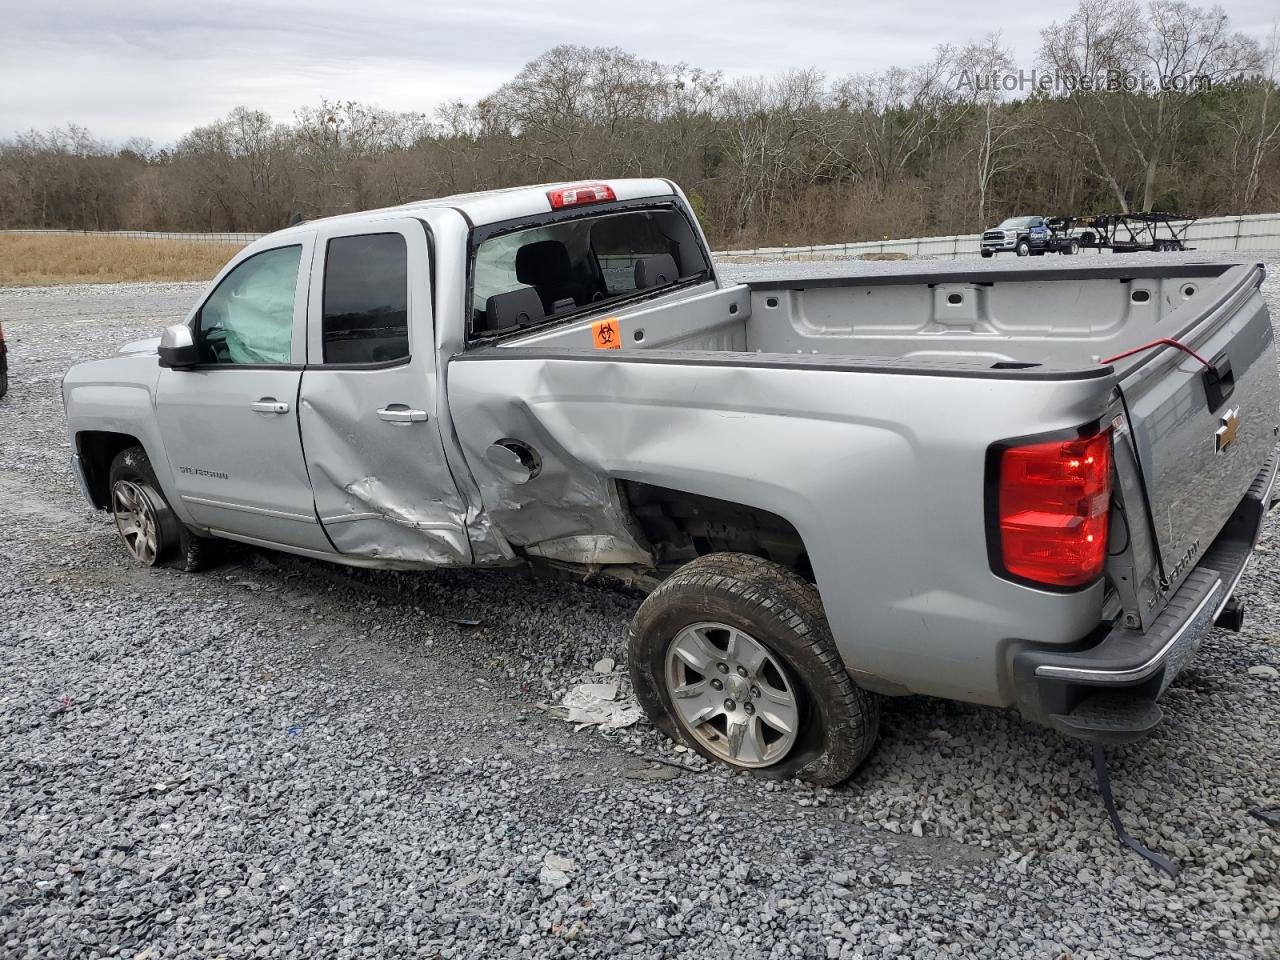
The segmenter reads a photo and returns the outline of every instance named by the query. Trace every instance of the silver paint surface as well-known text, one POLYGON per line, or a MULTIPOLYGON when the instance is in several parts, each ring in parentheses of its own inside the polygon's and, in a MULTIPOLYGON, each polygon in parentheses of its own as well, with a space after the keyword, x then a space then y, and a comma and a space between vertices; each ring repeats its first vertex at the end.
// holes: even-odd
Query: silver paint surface
MULTIPOLYGON (((616 309, 623 349, 592 350, 589 317, 468 351, 465 341, 469 225, 540 216, 549 210, 542 187, 427 202, 299 225, 251 244, 224 269, 269 246, 303 242, 304 268, 322 257, 316 237, 426 226, 434 243, 429 282, 424 244, 416 255, 412 383, 385 369, 342 378, 314 367, 319 272, 307 279, 294 338, 293 386, 295 448, 283 438, 251 437, 259 421, 216 422, 214 397, 235 410, 267 389, 244 371, 221 371, 223 384, 176 370, 160 391, 153 345, 71 369, 64 386, 69 429, 125 432, 140 439, 181 519, 230 537, 357 565, 397 567, 508 563, 527 555, 589 566, 653 562, 617 486, 623 479, 730 501, 784 517, 802 537, 841 654, 854 676, 872 686, 1002 705, 1012 701, 1005 656, 1012 642, 1072 645, 1099 624, 1105 599, 1102 583, 1070 594, 1035 589, 997 577, 988 564, 984 478, 988 445, 1116 417, 1120 382, 1137 410, 1125 427, 1137 455, 1117 458, 1118 493, 1130 522, 1152 526, 1153 537, 1135 537, 1124 558, 1134 598, 1155 596, 1156 561, 1213 532, 1261 466, 1267 421, 1276 417, 1275 367, 1255 268, 1173 256, 1154 267, 1083 259, 1051 269, 929 263, 731 269, 747 284, 726 284, 719 270, 707 282, 616 309), (1176 356, 1100 369, 1099 358, 1169 334, 1234 356, 1243 437, 1214 462, 1199 447, 1203 416, 1191 407, 1196 369, 1176 356), (176 470, 197 449, 208 460, 236 463, 251 483, 221 492, 176 470), (486 452, 502 439, 522 441, 537 452, 541 469, 532 477, 486 452), (387 424, 375 411, 391 402, 429 411, 426 423, 387 424), (208 501, 241 501, 234 510, 183 500, 183 494, 208 501), (1139 286, 1156 294, 1139 309, 1130 296, 1139 286), (1140 465, 1157 515, 1146 516, 1140 465), (1035 364, 1033 371, 995 369, 996 363, 1035 364), (272 515, 309 512, 310 521, 272 515)), ((666 181, 611 181, 620 198, 685 198, 666 181)))

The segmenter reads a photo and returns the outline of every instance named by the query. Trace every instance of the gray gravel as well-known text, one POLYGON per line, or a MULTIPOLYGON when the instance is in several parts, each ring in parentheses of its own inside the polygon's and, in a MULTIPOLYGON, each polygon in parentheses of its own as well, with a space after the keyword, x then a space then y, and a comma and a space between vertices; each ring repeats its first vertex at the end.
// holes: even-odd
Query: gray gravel
MULTIPOLYGON (((11 345, 11 389, 0 408, 0 957, 772 957, 1276 957, 1280 906, 1280 831, 1247 811, 1280 804, 1280 679, 1260 667, 1280 667, 1280 556, 1263 552, 1240 586, 1251 612, 1243 635, 1214 632, 1199 659, 1167 695, 1168 719, 1148 741, 1112 752, 1116 794, 1132 832, 1178 859, 1185 872, 1172 882, 1117 847, 1096 796, 1086 750, 1005 712, 920 698, 886 701, 880 747, 852 782, 834 791, 731 774, 672 748, 646 725, 617 733, 577 732, 537 710, 608 656, 623 664, 625 627, 639 600, 627 591, 488 573, 413 574, 354 571, 267 552, 240 551, 207 575, 141 571, 127 563, 106 517, 88 514, 69 474, 57 386, 65 368, 182 316, 201 285, 132 285, 0 291, 0 315, 11 345)), ((1280 288, 1268 281, 1268 298, 1280 317, 1280 288)))

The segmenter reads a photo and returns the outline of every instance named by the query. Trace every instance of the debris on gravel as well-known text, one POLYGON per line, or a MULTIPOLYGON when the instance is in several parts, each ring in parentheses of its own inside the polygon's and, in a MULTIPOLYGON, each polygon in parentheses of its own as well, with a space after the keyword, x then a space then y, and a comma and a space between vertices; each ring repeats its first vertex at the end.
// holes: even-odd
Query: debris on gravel
MULTIPOLYGON (((647 724, 579 732, 539 711, 581 683, 625 685, 625 631, 640 597, 621 588, 530 579, 517 572, 380 573, 243 548, 207 574, 139 570, 127 561, 108 518, 88 511, 66 466, 70 450, 60 417, 59 382, 66 368, 181 318, 199 294, 200 284, 0 290, 0 313, 11 348, 11 387, 0 412, 0 957, 377 957, 1005 958, 1274 957, 1280 952, 1280 687, 1280 551, 1260 553, 1239 587, 1250 608, 1242 634, 1212 632, 1198 658, 1165 697, 1166 720, 1147 741, 1109 751, 1118 805, 1130 832, 1181 864, 1173 881, 1117 846, 1096 792, 1088 749, 999 710, 922 698, 886 699, 879 748, 849 783, 834 790, 732 773, 664 740, 647 724)), ((1265 286, 1273 315, 1280 317, 1280 283, 1265 286)))

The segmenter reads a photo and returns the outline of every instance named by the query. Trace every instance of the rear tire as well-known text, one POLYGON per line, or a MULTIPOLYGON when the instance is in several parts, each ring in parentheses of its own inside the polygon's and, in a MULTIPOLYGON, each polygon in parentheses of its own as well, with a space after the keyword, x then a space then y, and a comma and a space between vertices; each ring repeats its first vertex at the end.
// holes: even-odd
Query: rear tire
POLYGON ((746 554, 720 553, 702 557, 681 567, 645 600, 632 623, 629 640, 629 668, 636 696, 652 722, 670 739, 685 744, 710 759, 779 779, 798 777, 824 786, 846 780, 869 754, 878 733, 879 699, 854 684, 837 653, 816 588, 777 564, 746 554))
POLYGON ((126 550, 134 560, 145 566, 165 565, 187 572, 201 571, 216 564, 220 550, 219 541, 198 535, 179 520, 165 498, 144 450, 140 445, 121 451, 114 459, 109 470, 110 508, 126 550))

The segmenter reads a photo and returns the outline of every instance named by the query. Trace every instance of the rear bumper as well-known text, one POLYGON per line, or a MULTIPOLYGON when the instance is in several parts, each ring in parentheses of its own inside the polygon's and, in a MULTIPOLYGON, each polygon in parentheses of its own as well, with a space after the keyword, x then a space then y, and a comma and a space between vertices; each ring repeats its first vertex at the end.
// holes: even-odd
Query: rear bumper
POLYGON ((1232 596, 1257 543, 1275 488, 1280 453, 1273 453, 1229 521, 1147 631, 1115 627, 1090 646, 1069 651, 1022 648, 1013 655, 1012 672, 1018 707, 1027 718, 1083 739, 1106 742, 1121 742, 1141 737, 1157 724, 1162 714, 1155 701, 1196 654, 1203 639, 1232 596))

